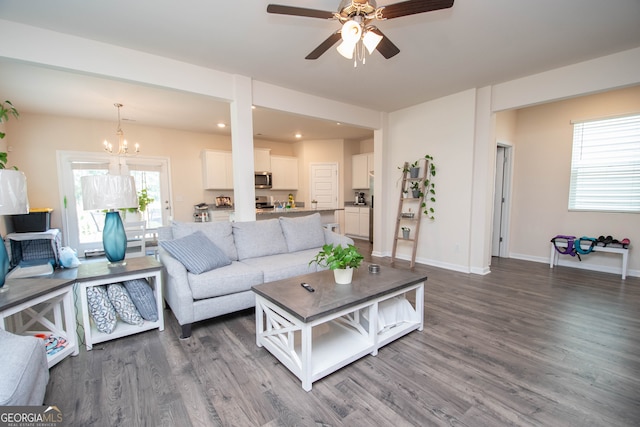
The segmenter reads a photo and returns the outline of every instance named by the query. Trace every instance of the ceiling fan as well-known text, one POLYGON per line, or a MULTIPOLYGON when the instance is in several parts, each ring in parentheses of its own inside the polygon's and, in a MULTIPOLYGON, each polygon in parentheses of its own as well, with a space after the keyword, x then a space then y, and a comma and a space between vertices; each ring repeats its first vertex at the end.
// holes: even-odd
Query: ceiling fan
POLYGON ((352 59, 354 55, 364 63, 364 48, 371 54, 375 50, 379 51, 387 60, 401 52, 378 28, 370 24, 374 21, 378 21, 449 8, 453 6, 454 0, 409 0, 381 7, 377 7, 375 0, 342 0, 337 12, 333 12, 283 5, 269 4, 267 8, 268 13, 337 20, 341 23, 342 27, 330 36, 304 58, 311 60, 318 58, 341 39, 343 40, 337 48, 338 52, 346 58, 352 59))

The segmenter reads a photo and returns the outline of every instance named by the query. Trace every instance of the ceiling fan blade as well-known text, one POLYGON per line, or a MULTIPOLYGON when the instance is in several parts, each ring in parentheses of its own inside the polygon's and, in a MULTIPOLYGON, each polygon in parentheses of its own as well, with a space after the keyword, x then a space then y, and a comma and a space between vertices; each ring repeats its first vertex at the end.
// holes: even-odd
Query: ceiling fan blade
POLYGON ((438 10, 449 8, 453 6, 455 0, 410 0, 389 5, 382 8, 382 19, 390 19, 409 15, 416 14, 438 10))
POLYGON ((267 7, 267 13, 288 15, 309 17, 326 19, 330 19, 334 17, 334 13, 326 11, 305 8, 289 6, 281 5, 269 4, 267 7))
POLYGON ((312 61, 313 60, 318 58, 335 44, 339 39, 340 41, 341 36, 340 32, 336 32, 330 36, 315 49, 304 58, 312 61))
POLYGON ((370 31, 383 37, 380 41, 376 48, 386 59, 390 59, 392 57, 396 55, 400 52, 399 48, 393 43, 389 39, 386 35, 384 35, 379 29, 375 28, 370 31))

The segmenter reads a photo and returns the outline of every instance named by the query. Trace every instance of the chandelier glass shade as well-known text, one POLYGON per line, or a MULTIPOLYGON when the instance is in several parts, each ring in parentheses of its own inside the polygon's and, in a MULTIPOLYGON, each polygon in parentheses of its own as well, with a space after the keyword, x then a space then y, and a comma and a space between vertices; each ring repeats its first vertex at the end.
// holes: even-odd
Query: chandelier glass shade
MULTIPOLYGON (((112 143, 105 139, 103 143, 104 150, 112 154, 123 155, 129 154, 129 146, 127 141, 124 136, 124 132, 122 130, 121 125, 120 108, 124 105, 119 103, 115 103, 114 105, 118 110, 118 126, 116 131, 117 143, 117 150, 112 143)), ((134 146, 134 153, 139 153, 140 149, 139 145, 137 142, 134 146)))

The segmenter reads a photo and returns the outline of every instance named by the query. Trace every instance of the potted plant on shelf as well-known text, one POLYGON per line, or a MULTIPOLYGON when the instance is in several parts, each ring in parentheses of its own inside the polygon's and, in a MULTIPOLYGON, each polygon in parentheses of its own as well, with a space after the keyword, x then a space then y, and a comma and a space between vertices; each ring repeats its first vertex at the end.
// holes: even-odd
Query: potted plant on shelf
POLYGON ((353 270, 359 267, 364 258, 355 246, 350 243, 346 248, 341 245, 325 244, 315 257, 309 263, 310 266, 314 262, 321 266, 326 267, 334 271, 334 276, 336 284, 350 284, 352 280, 353 270))
POLYGON ((313 208, 314 210, 317 209, 317 202, 318 204, 317 199, 316 201, 315 199, 311 201, 312 210, 313 208))
POLYGON ((410 178, 417 178, 419 175, 420 165, 419 167, 420 158, 412 163, 405 162, 404 166, 399 166, 398 169, 402 170, 403 174, 405 172, 409 172, 410 176, 410 178))
POLYGON ((401 227, 404 240, 405 239, 409 239, 410 233, 410 228, 408 227, 401 227))
POLYGON ((419 182, 417 181, 416 181, 412 183, 410 189, 412 190, 412 194, 413 198, 418 198, 422 197, 423 193, 420 190, 419 182))

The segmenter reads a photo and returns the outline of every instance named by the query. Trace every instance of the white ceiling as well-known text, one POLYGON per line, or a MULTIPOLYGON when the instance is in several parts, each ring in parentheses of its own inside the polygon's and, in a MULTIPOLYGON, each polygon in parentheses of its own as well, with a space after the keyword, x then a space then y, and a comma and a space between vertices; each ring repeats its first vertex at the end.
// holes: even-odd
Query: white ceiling
MULTIPOLYGON (((389 112, 467 89, 489 85, 640 46, 640 0, 457 0, 451 9, 403 17, 378 23, 378 27, 400 48, 401 53, 387 61, 377 52, 356 68, 332 49, 315 61, 304 60, 306 55, 338 28, 337 22, 311 18, 266 14, 266 4, 274 3, 332 11, 337 10, 339 0, 190 0, 179 2, 164 0, 120 0, 100 1, 72 0, 0 0, 0 18, 155 54, 226 72, 248 76, 256 80, 376 110, 389 112)), ((43 112, 112 120, 117 116, 113 102, 123 103, 122 116, 140 123, 218 133, 211 119, 229 121, 229 106, 205 97, 0 60, 0 97, 11 100, 23 112, 43 112)), ((292 133, 300 131, 305 139, 345 138, 360 139, 372 136, 370 131, 272 111, 258 110, 254 113, 254 131, 266 139, 293 141, 292 133)), ((378 0, 379 7, 398 0, 378 0)))

